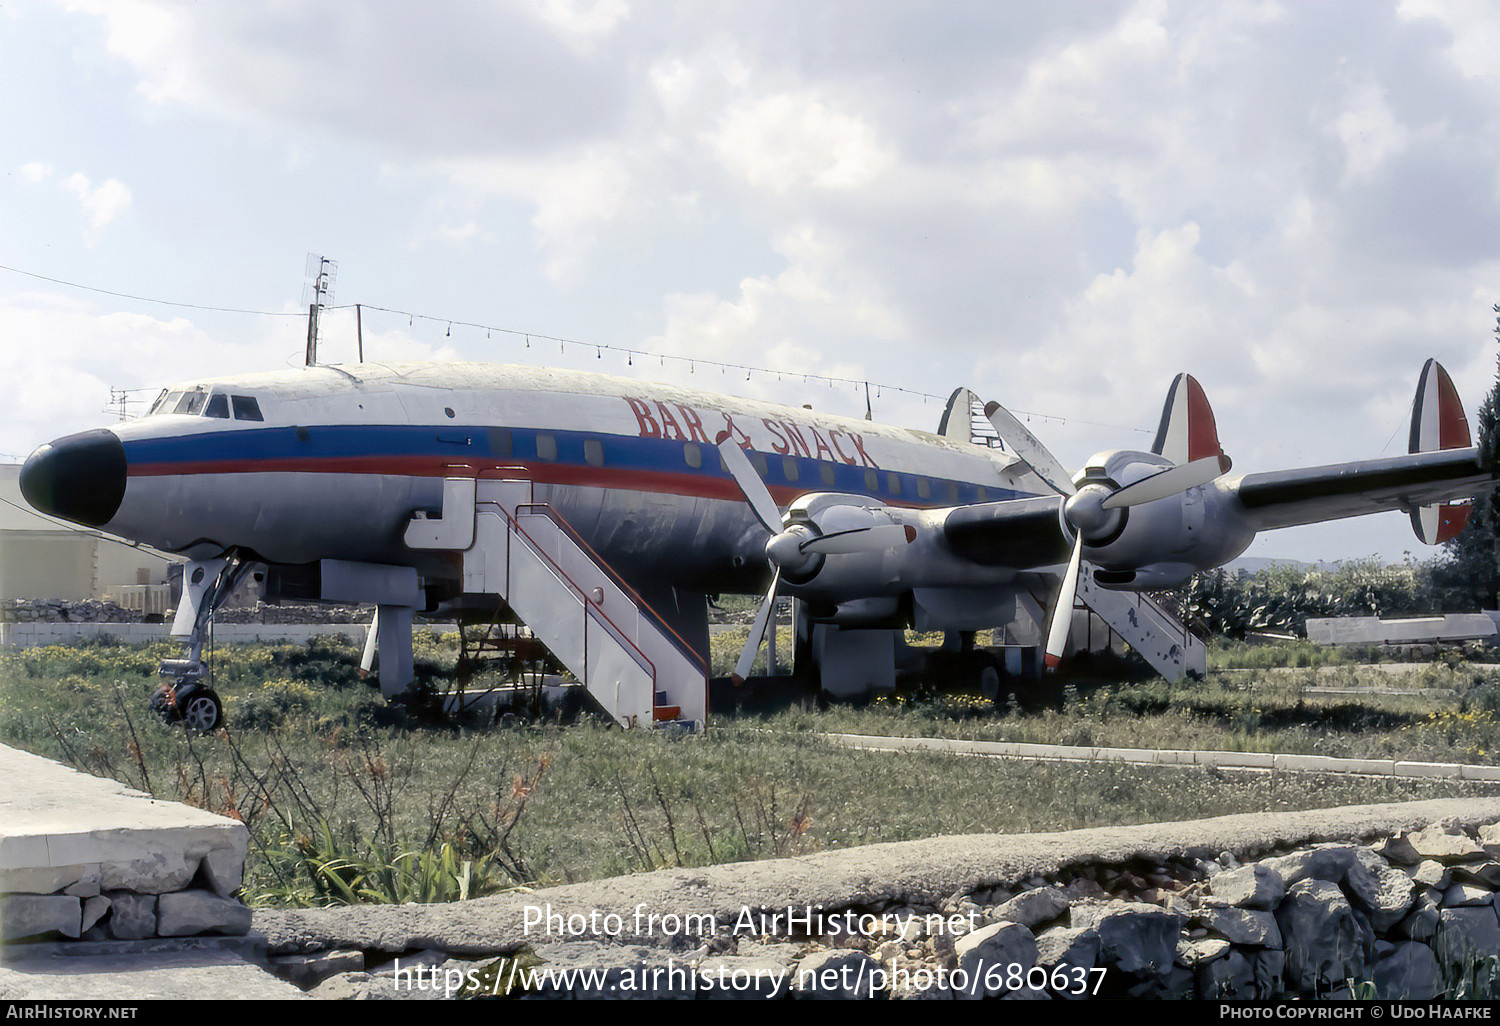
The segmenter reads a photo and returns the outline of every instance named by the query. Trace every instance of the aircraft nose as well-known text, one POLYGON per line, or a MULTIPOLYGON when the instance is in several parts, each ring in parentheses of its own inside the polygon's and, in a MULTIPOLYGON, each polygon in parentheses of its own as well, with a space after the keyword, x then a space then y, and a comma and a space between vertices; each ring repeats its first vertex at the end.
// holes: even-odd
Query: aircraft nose
POLYGON ((123 498, 126 485, 126 459, 123 444, 115 434, 105 429, 96 429, 66 436, 41 446, 23 464, 19 477, 20 490, 27 501, 39 511, 91 526, 101 527, 113 518, 123 498))

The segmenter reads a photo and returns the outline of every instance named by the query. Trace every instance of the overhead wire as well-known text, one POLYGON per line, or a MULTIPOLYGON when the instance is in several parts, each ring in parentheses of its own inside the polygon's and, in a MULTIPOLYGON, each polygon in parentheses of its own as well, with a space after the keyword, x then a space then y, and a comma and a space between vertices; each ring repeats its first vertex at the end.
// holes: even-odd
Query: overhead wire
MULTIPOLYGON (((634 366, 633 356, 656 356, 663 367, 666 359, 688 363, 690 372, 695 372, 697 364, 746 372, 746 381, 755 373, 782 375, 781 371, 755 365, 660 353, 603 343, 588 342, 506 327, 425 314, 367 303, 346 303, 321 307, 325 310, 361 309, 408 317, 409 326, 413 326, 417 318, 446 325, 445 337, 450 337, 454 325, 485 331, 487 336, 494 332, 525 338, 528 349, 532 338, 557 342, 564 353, 568 344, 594 348, 599 359, 605 351, 626 356, 627 365, 634 366)), ((307 313, 300 311, 273 311, 166 300, 91 286, 0 264, 0 270, 75 289, 145 303, 187 309, 260 316, 305 317, 307 313)), ((835 383, 855 387, 874 385, 881 391, 888 390, 927 400, 946 401, 946 397, 902 386, 840 376, 801 371, 805 384, 814 380, 827 383, 831 389, 835 383)), ((1113 429, 1150 433, 1149 429, 1113 424, 1026 410, 1012 409, 1013 414, 1066 424, 1070 419, 1076 423, 1113 429)))
POLYGON ((264 316, 279 316, 302 317, 307 315, 301 311, 269 311, 180 302, 159 299, 95 287, 51 277, 5 265, 0 265, 0 269, 35 279, 85 291, 159 305, 218 312, 249 314, 264 316))

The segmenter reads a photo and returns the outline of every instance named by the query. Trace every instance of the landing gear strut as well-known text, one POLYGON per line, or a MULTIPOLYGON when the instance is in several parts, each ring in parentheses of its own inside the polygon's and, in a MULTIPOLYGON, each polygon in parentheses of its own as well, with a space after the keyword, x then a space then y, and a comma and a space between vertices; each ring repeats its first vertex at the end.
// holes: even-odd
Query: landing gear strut
POLYGON ((170 635, 185 642, 183 658, 162 660, 158 673, 164 682, 150 700, 150 709, 168 723, 181 722, 189 733, 208 733, 218 728, 223 720, 222 702, 216 692, 204 682, 206 670, 202 661, 202 649, 214 611, 243 579, 253 565, 232 551, 222 558, 189 561, 184 570, 183 590, 170 635))

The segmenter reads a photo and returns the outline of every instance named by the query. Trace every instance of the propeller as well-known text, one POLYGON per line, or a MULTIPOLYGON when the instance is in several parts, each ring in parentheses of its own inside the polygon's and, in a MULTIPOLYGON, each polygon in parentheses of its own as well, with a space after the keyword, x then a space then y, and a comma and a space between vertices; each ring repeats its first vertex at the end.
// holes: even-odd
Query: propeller
POLYGON ((794 573, 811 567, 817 559, 825 555, 856 554, 891 549, 914 540, 917 532, 912 527, 895 523, 879 524, 822 533, 812 522, 787 522, 743 448, 725 431, 717 438, 717 447, 726 467, 744 495, 756 519, 770 536, 765 547, 766 555, 774 570, 771 584, 759 607, 746 644, 736 664, 733 679, 736 685, 743 683, 758 653, 773 611, 778 587, 784 571, 794 573))
POLYGON ((773 572, 772 582, 756 613, 747 642, 738 659, 732 677, 733 686, 740 686, 748 676, 764 637, 775 605, 776 593, 779 583, 781 570, 778 566, 773 572))
POLYGON ((1060 494, 1066 496, 1074 493, 1071 476, 1038 439, 1016 418, 995 401, 985 405, 985 414, 1001 439, 1010 450, 1030 465, 1042 480, 1060 494))
POLYGON ((1068 639, 1080 570, 1084 537, 1080 530, 1077 535, 1071 554, 1067 570, 1063 578, 1062 587, 1052 613, 1045 652, 1045 664, 1048 669, 1055 669, 1059 664, 1068 639))
POLYGON ((1058 599, 1052 610, 1048 631, 1045 661, 1048 668, 1057 667, 1067 643, 1086 537, 1102 537, 1119 526, 1121 510, 1168 497, 1209 482, 1228 470, 1228 461, 1221 453, 1173 466, 1124 487, 1113 487, 1097 482, 1085 482, 1076 488, 1062 465, 1021 422, 996 402, 986 404, 985 414, 1007 447, 1030 465, 1040 479, 1065 498, 1063 516, 1075 532, 1075 540, 1058 599))
POLYGON ((726 431, 719 439, 717 447, 726 466, 750 505, 756 518, 769 533, 776 534, 784 528, 782 515, 768 489, 755 470, 743 448, 732 440, 726 431))
POLYGON ((1218 477, 1224 471, 1219 456, 1208 456, 1161 471, 1116 491, 1101 503, 1103 509, 1123 508, 1167 497, 1207 483, 1218 477))
POLYGON ((1212 456, 1164 469, 1123 487, 1116 487, 1099 482, 1086 481, 1063 503, 1063 516, 1076 533, 1068 567, 1058 599, 1052 611, 1045 654, 1045 665, 1054 669, 1059 663, 1068 640, 1084 545, 1089 537, 1100 538, 1117 529, 1125 509, 1166 498, 1208 483, 1224 472, 1219 456, 1212 456))

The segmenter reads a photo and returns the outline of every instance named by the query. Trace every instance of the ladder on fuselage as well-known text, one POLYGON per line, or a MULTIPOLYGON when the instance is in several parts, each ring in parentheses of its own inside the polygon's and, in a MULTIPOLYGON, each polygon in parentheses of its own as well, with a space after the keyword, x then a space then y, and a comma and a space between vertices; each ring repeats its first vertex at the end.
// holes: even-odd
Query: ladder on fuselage
POLYGON ((707 722, 707 667, 699 656, 546 504, 534 501, 532 482, 519 467, 477 472, 455 466, 444 480, 442 518, 415 516, 408 526, 405 541, 411 547, 461 552, 464 594, 498 596, 618 723, 628 728, 673 722, 697 730, 707 722))

